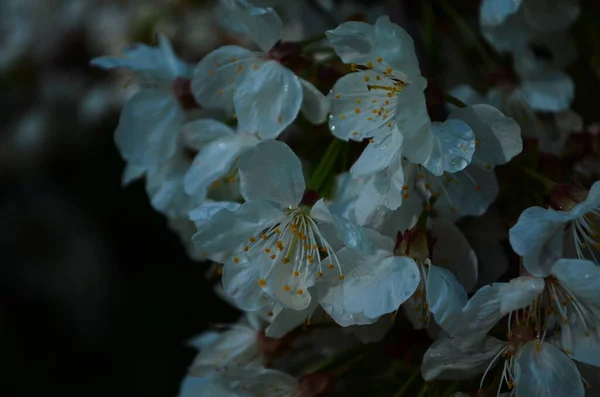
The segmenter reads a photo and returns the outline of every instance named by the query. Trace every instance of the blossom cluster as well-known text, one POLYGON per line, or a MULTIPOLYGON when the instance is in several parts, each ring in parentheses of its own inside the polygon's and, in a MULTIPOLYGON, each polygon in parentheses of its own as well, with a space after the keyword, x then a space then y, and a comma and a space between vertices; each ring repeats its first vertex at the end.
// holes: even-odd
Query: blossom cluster
POLYGON ((118 56, 95 58, 91 64, 107 69, 126 68, 136 73, 139 91, 125 104, 114 139, 127 164, 123 184, 143 177, 152 206, 167 217, 172 228, 180 234, 193 258, 211 261, 222 278, 216 291, 245 314, 239 322, 201 335, 190 343, 200 351, 182 384, 181 396, 318 396, 331 389, 337 380, 314 371, 293 371, 279 361, 308 323, 336 324, 357 336, 380 340, 400 315, 411 326, 435 340, 420 359, 420 372, 424 380, 480 378, 476 395, 557 396, 584 396, 587 382, 580 365, 599 367, 600 253, 600 182, 587 189, 574 183, 557 184, 513 160, 522 153, 524 138, 536 138, 541 152, 561 154, 569 132, 581 130, 581 119, 569 109, 574 97, 574 83, 562 69, 568 62, 567 29, 580 13, 576 0, 554 5, 541 1, 483 0, 480 18, 482 34, 495 50, 511 54, 515 72, 497 80, 484 96, 467 85, 446 89, 443 116, 433 115, 430 94, 438 88, 422 75, 412 36, 384 15, 372 23, 350 20, 316 38, 297 42, 281 41, 284 24, 273 8, 255 6, 244 0, 222 0, 227 16, 255 44, 252 49, 230 44, 216 49, 193 66, 178 58, 166 37, 160 35, 158 48, 137 43, 118 56), (498 281, 506 269, 505 254, 492 248, 477 252, 456 222, 476 218, 477 233, 499 242, 487 225, 497 211, 493 204, 505 188, 494 169, 513 166, 514 174, 542 185, 548 201, 524 210, 508 231, 510 244, 522 266, 508 280, 498 281), (549 43, 552 62, 536 56, 531 43, 549 43), (318 142, 330 141, 329 147, 322 151, 318 142), (538 112, 551 115, 542 123, 538 112), (305 141, 302 160, 297 154, 305 141))

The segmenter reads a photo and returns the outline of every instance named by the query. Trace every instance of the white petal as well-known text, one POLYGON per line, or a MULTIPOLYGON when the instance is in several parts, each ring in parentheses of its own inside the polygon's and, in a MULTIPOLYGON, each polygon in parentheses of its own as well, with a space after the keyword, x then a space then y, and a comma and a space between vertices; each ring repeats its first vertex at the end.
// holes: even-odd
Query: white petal
POLYGON ((550 271, 570 293, 574 295, 582 304, 590 305, 600 309, 600 288, 597 287, 600 285, 600 268, 593 262, 585 260, 573 259, 559 259, 552 267, 550 271))
POLYGON ((238 23, 243 26, 246 32, 257 46, 265 52, 269 50, 278 42, 281 37, 283 29, 283 22, 277 13, 271 7, 263 8, 254 6, 245 0, 226 0, 224 3, 231 9, 232 13, 231 17, 238 23))
POLYGON ((344 299, 344 308, 350 312, 361 313, 370 318, 375 318, 396 311, 416 290, 420 281, 420 275, 417 265, 411 258, 394 256, 386 257, 375 257, 371 256, 368 260, 362 263, 353 270, 346 274, 341 286, 344 299))
POLYGON ((480 23, 486 25, 498 25, 504 22, 506 18, 518 11, 521 6, 522 0, 513 0, 509 1, 503 0, 483 0, 480 7, 480 23))
POLYGON ((238 85, 233 98, 238 121, 248 132, 257 133, 263 138, 275 138, 288 126, 292 123, 298 114, 303 100, 302 86, 298 77, 291 71, 275 61, 267 61, 262 64, 258 70, 253 69, 249 71, 238 85))
POLYGON ((198 231, 192 238, 196 248, 199 251, 207 251, 208 253, 234 250, 259 231, 264 224, 268 222, 272 222, 281 216, 281 211, 268 202, 256 201, 250 201, 243 204, 234 212, 224 208, 216 212, 213 217, 205 221, 195 220, 198 231))
POLYGON ((384 62, 395 70, 399 71, 408 77, 407 81, 412 83, 412 78, 420 76, 420 71, 417 56, 416 56, 414 43, 411 36, 402 28, 396 24, 391 22, 389 16, 383 15, 377 19, 375 26, 376 46, 377 54, 382 55, 384 62))
POLYGON ((316 286, 320 289, 319 298, 319 302, 324 311, 339 325, 343 327, 358 325, 368 325, 376 322, 377 318, 372 319, 361 313, 357 313, 344 309, 344 304, 343 283, 329 284, 321 283, 316 286))
POLYGON ((249 149, 254 144, 258 144, 258 140, 250 136, 244 139, 246 134, 239 134, 239 136, 227 137, 216 140, 202 147, 195 157, 185 176, 184 180, 186 193, 194 197, 198 196, 202 197, 206 195, 206 191, 211 183, 224 176, 231 171, 240 154, 249 149))
POLYGON ((431 129, 434 136, 439 142, 439 146, 440 152, 427 159, 423 164, 429 171, 436 175, 441 175, 444 171, 451 172, 456 172, 465 168, 471 161, 475 148, 475 137, 473 131, 469 125, 463 121, 458 119, 449 119, 442 123, 433 123, 431 129))
POLYGON ((101 67, 105 69, 122 68, 126 68, 139 73, 151 76, 156 80, 169 81, 174 79, 179 76, 184 77, 189 76, 190 71, 188 66, 183 62, 175 57, 169 42, 163 35, 159 35, 160 48, 151 47, 144 44, 134 44, 124 50, 120 56, 114 57, 107 56, 91 59, 90 65, 101 67))
MULTIPOLYGON (((546 209, 539 207, 530 207, 524 211, 520 216, 517 223, 509 231, 509 237, 512 248, 518 254, 523 257, 523 262, 526 269, 529 273, 535 276, 543 277, 548 275, 550 267, 554 262, 546 259, 549 255, 544 252, 556 250, 557 247, 555 235, 562 236, 562 230, 566 222, 565 216, 555 211, 546 209)), ((561 253, 558 249, 555 256, 560 257, 561 253)), ((558 247, 562 250, 562 246, 558 247)))
POLYGON ((205 56, 198 64, 194 70, 191 85, 192 92, 197 102, 204 108, 213 108, 222 109, 229 112, 233 112, 234 106, 233 99, 234 91, 245 75, 252 69, 253 65, 259 65, 263 62, 256 53, 238 46, 232 45, 228 45, 213 51, 205 56))
POLYGON ((233 257, 224 264, 222 276, 223 288, 225 292, 235 303, 239 308, 245 311, 255 311, 259 310, 268 304, 269 298, 263 291, 259 282, 261 278, 260 272, 261 268, 257 264, 264 256, 256 257, 263 252, 256 250, 251 255, 241 254, 233 257))
POLYGON ((439 142, 435 138, 431 130, 431 122, 427 110, 425 100, 424 90, 426 86, 426 81, 423 77, 413 83, 405 87, 397 96, 397 108, 395 119, 397 128, 402 133, 404 140, 402 153, 412 162, 416 164, 423 164, 434 154, 440 154, 439 142))
POLYGON ((521 95, 525 101, 533 110, 547 112, 555 112, 565 110, 569 108, 574 97, 574 84, 570 77, 565 73, 561 71, 540 72, 535 78, 524 80, 520 85, 519 90, 521 95))
POLYGON ((357 249, 368 253, 374 251, 374 247, 367 236, 363 228, 338 215, 331 213, 325 203, 324 199, 320 199, 311 209, 311 217, 319 221, 319 228, 328 224, 334 227, 331 234, 336 233, 335 237, 343 242, 346 247, 357 249))
POLYGON ((336 29, 326 31, 326 36, 334 50, 344 63, 348 64, 353 63, 364 64, 376 57, 373 52, 375 39, 375 32, 373 26, 363 22, 350 21, 341 24, 336 29))
POLYGON ((522 151, 522 142, 520 128, 518 124, 512 119, 507 117, 497 109, 489 105, 480 104, 465 108, 459 108, 452 111, 448 118, 457 118, 462 120, 469 124, 474 131, 477 144, 475 156, 487 164, 494 165, 505 164, 522 151))
MULTIPOLYGON (((260 273, 262 278, 267 280, 267 285, 265 290, 273 299, 282 304, 285 309, 291 309, 295 311, 300 311, 306 309, 314 299, 309 288, 314 285, 316 277, 316 272, 308 269, 298 276, 294 276, 293 267, 288 264, 284 264, 280 262, 272 266, 272 260, 263 253, 260 260, 260 273)), ((254 266, 259 266, 258 261, 254 266)))
POLYGON ((560 333, 561 340, 560 347, 563 351, 576 361, 597 367, 600 367, 600 334, 597 329, 595 331, 590 329, 590 325, 584 326, 581 320, 578 316, 574 315, 570 319, 568 324, 561 324, 560 333))
POLYGON ((572 23, 576 21, 580 13, 580 6, 578 0, 563 0, 559 1, 545 0, 528 0, 524 2, 524 14, 527 21, 531 26, 542 31, 565 31, 572 23))
POLYGON ((574 220, 578 218, 583 216, 589 212, 596 210, 599 206, 600 200, 600 181, 596 181, 591 187, 585 201, 581 203, 576 205, 570 212, 565 214, 569 220, 574 220))
POLYGON ((146 191, 150 199, 151 204, 154 209, 170 217, 178 217, 185 216, 194 205, 205 197, 192 197, 186 194, 183 188, 183 178, 190 165, 189 160, 180 154, 158 166, 153 168, 147 172, 146 179, 146 191))
POLYGON ((394 87, 395 82, 381 72, 374 70, 365 70, 343 76, 336 82, 329 95, 331 103, 331 114, 329 118, 329 126, 333 135, 341 139, 347 140, 351 139, 358 141, 371 137, 379 137, 379 139, 393 130, 396 101, 394 97, 388 97, 390 91, 383 89, 369 89, 370 85, 388 86, 394 87))
POLYGON ((219 121, 211 119, 199 119, 184 124, 181 134, 182 135, 182 139, 186 145, 196 150, 201 150, 202 147, 209 142, 227 137, 231 137, 235 135, 235 131, 225 124, 219 121))
POLYGON ((246 200, 269 200, 286 207, 296 207, 302 199, 306 185, 303 177, 301 162, 291 149, 285 143, 277 141, 264 141, 251 150, 245 153, 239 160, 240 192, 246 200))
POLYGON ((469 340, 449 339, 443 338, 436 341, 432 344, 424 355, 421 370, 421 374, 426 381, 437 379, 459 380, 470 378, 485 371, 491 361, 504 347, 507 343, 490 337, 486 339, 484 344, 472 344, 469 340), (472 345, 469 349, 461 346, 468 344, 472 345))
POLYGON ((177 137, 184 120, 184 114, 174 97, 158 89, 144 89, 133 96, 124 106, 115 135, 115 142, 123 157, 134 164, 142 166, 153 166, 165 161, 174 154, 177 146, 177 137))
POLYGON ((216 213, 222 209, 226 209, 232 212, 234 212, 240 207, 240 203, 220 201, 215 201, 205 200, 200 206, 190 211, 188 214, 189 219, 194 223, 198 222, 199 227, 205 222, 211 219, 216 213))
POLYGON ((353 165, 350 170, 353 177, 359 177, 371 175, 384 169, 393 161, 397 159, 403 144, 403 136, 397 130, 393 130, 390 134, 386 135, 381 138, 375 138, 374 142, 368 144, 357 161, 353 165))
POLYGON ((532 304, 533 300, 540 294, 542 293, 545 287, 545 283, 542 278, 530 277, 520 277, 510 281, 509 283, 501 283, 499 287, 500 289, 500 312, 506 314, 519 309, 521 309, 532 304))
POLYGON ((273 317, 271 324, 266 329, 265 333, 267 337, 274 338, 281 338, 298 326, 305 324, 315 310, 319 305, 319 301, 316 299, 312 299, 309 305, 304 310, 283 309, 273 317))
POLYGON ((515 365, 515 397, 522 397, 568 396, 583 397, 585 392, 579 372, 571 359, 550 343, 541 343, 538 348, 538 342, 534 341, 526 344, 520 348, 516 356, 515 365))
POLYGON ((231 391, 227 381, 222 376, 218 376, 204 377, 186 376, 181 385, 178 397, 210 397, 214 396, 231 397, 238 397, 240 395, 231 391))
POLYGON ((147 167, 143 166, 139 166, 131 163, 127 163, 122 175, 122 186, 125 186, 136 180, 140 178, 146 173, 147 167))
POLYGON ((320 124, 325 122, 331 107, 330 99, 319 91, 313 84, 303 79, 299 79, 302 86, 303 96, 303 100, 301 108, 302 113, 312 124, 320 124))
POLYGON ((429 308, 436 322, 445 330, 450 331, 456 327, 456 323, 461 316, 461 312, 467 301, 467 294, 464 288, 458 281, 452 272, 438 266, 429 266, 426 292, 429 308))
POLYGON ((433 235, 436 239, 433 252, 432 259, 437 265, 442 266, 452 271, 467 291, 471 291, 477 282, 478 276, 478 264, 476 255, 462 232, 454 223, 442 218, 435 218, 432 222, 432 231, 433 235))

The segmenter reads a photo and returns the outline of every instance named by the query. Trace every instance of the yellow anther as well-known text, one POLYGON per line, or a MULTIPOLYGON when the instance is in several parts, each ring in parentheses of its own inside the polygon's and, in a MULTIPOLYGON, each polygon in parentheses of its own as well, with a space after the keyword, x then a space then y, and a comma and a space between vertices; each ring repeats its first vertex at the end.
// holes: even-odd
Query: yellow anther
POLYGON ((270 253, 271 251, 271 249, 270 248, 266 248, 263 250, 267 253, 270 253))
POLYGON ((359 104, 363 101, 359 98, 357 98, 355 102, 358 104, 359 104))
POLYGON ((283 250, 284 248, 283 243, 280 241, 278 241, 277 240, 276 245, 279 250, 283 250))
POLYGON ((354 111, 355 114, 357 114, 361 113, 361 110, 358 108, 357 107, 354 111))
POLYGON ((295 277, 299 277, 300 275, 301 274, 297 271, 294 271, 293 274, 295 277))
POLYGON ((378 74, 376 77, 376 80, 380 81, 381 79, 381 78, 378 74))
POLYGON ((259 69, 259 65, 257 64, 253 64, 252 68, 255 70, 258 70, 259 69))
POLYGON ((236 264, 240 262, 240 259, 237 257, 236 256, 233 260, 235 264, 236 262, 236 264))
POLYGON ((263 240, 267 240, 268 239, 268 235, 265 233, 263 233, 261 237, 262 237, 263 240))
POLYGON ((342 119, 342 120, 346 118, 346 116, 342 114, 341 116, 340 114, 340 119, 342 119))
POLYGON ((290 263, 290 259, 288 257, 284 257, 282 260, 282 261, 284 264, 288 264, 290 263))
POLYGON ((339 280, 344 280, 345 278, 345 276, 343 275, 339 275, 338 279, 339 277, 339 280))
POLYGON ((373 64, 371 62, 367 62, 366 66, 368 67, 366 68, 373 69, 373 64))
POLYGON ((244 251, 248 251, 249 250, 249 246, 245 246, 244 249, 244 251))
POLYGON ((253 243, 256 241, 256 238, 254 237, 250 237, 249 240, 252 244, 253 243))
POLYGON ((330 269, 334 269, 335 266, 333 264, 329 264, 328 267, 330 269))
POLYGON ((435 192, 431 195, 436 198, 440 197, 440 192, 435 192))
POLYGON ((290 291, 291 287, 288 285, 284 285, 283 289, 285 290, 283 291, 290 291))
POLYGON ((359 134, 357 131, 355 131, 351 134, 355 136, 359 134))
POLYGON ((382 57, 378 57, 377 60, 378 63, 380 63, 384 60, 383 59, 382 57))
POLYGON ((406 190, 404 191, 408 190, 408 186, 407 185, 403 185, 402 188, 402 190, 406 190))
POLYGON ((238 73, 238 74, 242 72, 244 67, 243 65, 239 65, 236 72, 238 73))
POLYGON ((322 277, 323 275, 323 273, 319 271, 318 274, 317 272, 318 277, 322 277))
POLYGON ((307 259, 311 264, 314 263, 314 259, 313 256, 309 255, 306 255, 307 259))
POLYGON ((275 259, 276 257, 275 253, 274 255, 273 253, 270 257, 271 259, 275 259))
POLYGON ((374 139, 370 138, 369 141, 369 143, 372 143, 370 144, 375 143, 374 139))
POLYGON ((404 193, 403 196, 404 199, 407 199, 411 196, 407 193, 404 193))
POLYGON ((259 281, 259 285, 264 287, 265 285, 266 287, 266 281, 264 279, 260 279, 259 281))
POLYGON ((305 244, 304 247, 305 250, 309 250, 310 248, 310 244, 305 244))
POLYGON ((237 62, 238 59, 235 57, 233 57, 231 61, 233 62, 237 62))
POLYGON ((223 90, 221 89, 222 90, 218 90, 217 94, 220 96, 224 95, 223 94, 223 90))
POLYGON ((336 94, 335 97, 337 99, 338 99, 342 96, 340 94, 336 94))
POLYGON ((326 253, 327 252, 327 248, 326 247, 322 247, 321 246, 320 251, 326 253))
POLYGON ((364 79, 365 82, 371 81, 370 80, 369 76, 365 76, 364 79))
POLYGON ((302 295, 304 291, 301 289, 299 289, 296 291, 298 295, 302 295))

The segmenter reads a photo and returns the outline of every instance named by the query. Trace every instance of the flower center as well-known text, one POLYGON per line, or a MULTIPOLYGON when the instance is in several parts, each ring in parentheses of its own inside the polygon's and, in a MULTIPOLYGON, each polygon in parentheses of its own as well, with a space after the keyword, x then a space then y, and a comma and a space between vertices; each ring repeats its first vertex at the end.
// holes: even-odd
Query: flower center
POLYGON ((287 274, 286 279, 291 281, 283 285, 284 291, 301 295, 305 292, 305 288, 311 286, 317 277, 323 277, 325 273, 337 269, 339 273, 339 280, 344 278, 339 261, 334 251, 320 230, 315 220, 310 217, 305 207, 291 209, 277 222, 255 237, 251 237, 248 244, 243 249, 250 255, 255 253, 266 256, 267 263, 270 263, 264 277, 259 280, 260 287, 266 288, 269 283, 270 276, 275 278, 274 274, 287 274), (273 273, 276 267, 283 266, 286 270, 273 273))

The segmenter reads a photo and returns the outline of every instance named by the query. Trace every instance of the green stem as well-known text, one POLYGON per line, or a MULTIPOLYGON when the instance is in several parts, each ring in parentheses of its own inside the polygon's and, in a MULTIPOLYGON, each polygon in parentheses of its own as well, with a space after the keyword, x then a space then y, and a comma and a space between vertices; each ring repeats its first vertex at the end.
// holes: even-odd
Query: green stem
POLYGON ((340 147, 343 141, 334 138, 334 139, 329 145, 326 151, 318 165, 315 169, 310 178, 308 184, 308 188, 319 192, 323 187, 323 185, 334 165, 337 158, 341 151, 340 147))
POLYGON ((416 224, 416 228, 423 230, 427 230, 427 220, 434 205, 437 200, 437 197, 431 197, 428 203, 428 206, 424 208, 423 209, 420 215, 416 224))
POLYGON ((449 103, 461 108, 467 107, 467 104, 466 104, 459 99, 451 95, 446 93, 445 95, 444 93, 444 100, 449 103))
POLYGON ((318 35, 298 42, 297 44, 301 47, 303 48, 315 43, 319 42, 325 39, 326 39, 326 37, 325 33, 318 35))
POLYGON ((394 396, 395 397, 401 397, 407 391, 410 386, 416 379, 420 374, 420 368, 417 370, 413 371, 413 372, 410 378, 405 382, 401 388, 394 396))
POLYGON ((526 174, 541 184, 546 188, 546 193, 551 193, 558 185, 559 184, 547 178, 533 169, 527 167, 523 167, 522 169, 525 173, 526 174))

